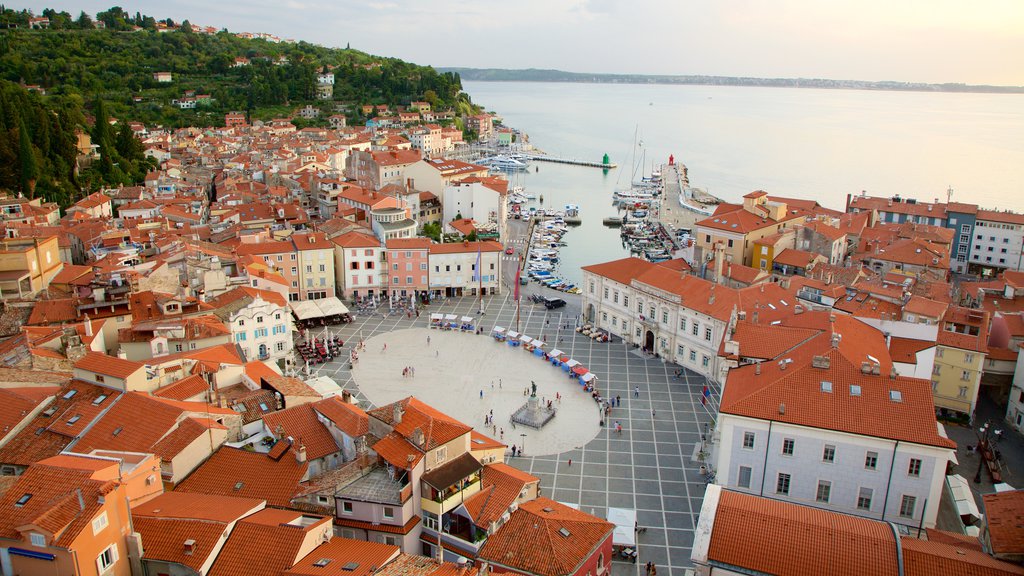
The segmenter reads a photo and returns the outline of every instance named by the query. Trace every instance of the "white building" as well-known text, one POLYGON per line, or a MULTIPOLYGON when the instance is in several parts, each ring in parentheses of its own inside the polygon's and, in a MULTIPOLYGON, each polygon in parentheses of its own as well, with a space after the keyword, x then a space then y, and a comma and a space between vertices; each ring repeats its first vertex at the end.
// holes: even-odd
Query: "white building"
POLYGON ((973 230, 974 237, 971 241, 970 263, 979 266, 1020 271, 1024 271, 1024 215, 1007 212, 978 209, 973 230))
POLYGON ((741 366, 730 371, 721 402, 719 418, 710 449, 717 482, 725 488, 914 527, 934 528, 948 462, 952 461, 956 447, 935 419, 929 381, 895 375, 881 334, 850 333, 847 338, 827 331, 788 353, 783 360, 741 366))
POLYGON ((217 308, 214 313, 218 315, 231 330, 231 341, 242 350, 247 361, 258 360, 282 360, 291 354, 293 347, 292 335, 293 329, 292 316, 285 300, 279 293, 260 290, 247 287, 239 287, 228 292, 209 302, 217 308))
POLYGON ((491 177, 471 177, 449 184, 444 188, 442 198, 442 221, 447 223, 456 220, 457 216, 467 219, 472 219, 478 226, 488 223, 496 225, 500 239, 506 238, 507 214, 506 196, 509 182, 501 178, 491 177))
POLYGON ((429 281, 431 290, 443 291, 448 295, 458 296, 465 295, 478 295, 481 288, 484 294, 500 294, 500 258, 503 251, 501 244, 493 241, 439 244, 431 244, 429 250, 429 281), (481 265, 482 276, 478 276, 476 268, 478 257, 481 265))
POLYGON ((655 264, 635 257, 583 267, 583 312, 585 320, 633 345, 640 347, 719 382, 723 380, 727 365, 719 360, 718 353, 728 327, 740 315, 766 323, 792 314, 797 298, 777 284, 764 284, 742 289, 734 289, 690 275, 684 261, 674 260, 655 264))
POLYGON ((339 297, 353 300, 369 296, 379 295, 382 287, 381 272, 385 269, 384 250, 379 239, 369 234, 353 231, 331 239, 334 244, 337 293, 339 297))
POLYGON ((1017 362, 1009 395, 1006 416, 1006 420, 1019 432, 1024 433, 1024 354, 1018 354, 1017 362))
POLYGON ((442 155, 446 150, 446 140, 442 135, 441 126, 434 124, 423 125, 410 130, 409 137, 412 148, 421 151, 425 159, 442 155))

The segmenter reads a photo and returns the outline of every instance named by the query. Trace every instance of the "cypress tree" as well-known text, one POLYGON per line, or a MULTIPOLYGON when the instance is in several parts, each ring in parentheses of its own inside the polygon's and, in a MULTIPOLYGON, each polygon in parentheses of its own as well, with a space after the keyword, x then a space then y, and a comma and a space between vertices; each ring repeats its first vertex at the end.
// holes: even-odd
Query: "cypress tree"
POLYGON ((22 119, 19 125, 19 152, 21 169, 20 173, 21 187, 22 193, 28 198, 33 198, 37 180, 39 175, 35 155, 24 120, 22 119))

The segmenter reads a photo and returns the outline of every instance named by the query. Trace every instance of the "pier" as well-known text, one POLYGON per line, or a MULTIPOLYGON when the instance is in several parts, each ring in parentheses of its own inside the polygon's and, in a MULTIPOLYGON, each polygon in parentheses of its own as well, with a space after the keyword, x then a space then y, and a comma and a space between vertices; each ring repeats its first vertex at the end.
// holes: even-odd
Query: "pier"
POLYGON ((544 155, 526 155, 526 158, 532 161, 541 161, 596 168, 613 169, 618 168, 616 163, 606 163, 582 160, 561 158, 544 155))

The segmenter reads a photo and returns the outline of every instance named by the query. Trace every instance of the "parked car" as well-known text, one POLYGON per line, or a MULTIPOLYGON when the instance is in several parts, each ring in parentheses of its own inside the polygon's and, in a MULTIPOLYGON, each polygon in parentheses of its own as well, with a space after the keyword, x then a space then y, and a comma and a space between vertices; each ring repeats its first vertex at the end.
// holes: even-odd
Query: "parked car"
POLYGON ((510 255, 514 254, 514 248, 511 246, 510 246, 505 249, 505 254, 510 255))
POLYGON ((560 308, 566 306, 566 301, 562 299, 558 298, 546 298, 544 304, 547 309, 555 309, 560 308))

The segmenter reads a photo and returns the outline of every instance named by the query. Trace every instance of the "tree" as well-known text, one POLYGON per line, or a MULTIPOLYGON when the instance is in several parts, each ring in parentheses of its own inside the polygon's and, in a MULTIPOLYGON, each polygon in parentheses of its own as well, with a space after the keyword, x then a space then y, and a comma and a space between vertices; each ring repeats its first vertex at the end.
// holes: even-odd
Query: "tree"
POLYGON ((78 28, 85 30, 86 29, 93 29, 94 25, 93 21, 89 15, 82 11, 76 21, 78 28))
POLYGON ((32 146, 28 131, 23 118, 19 124, 19 153, 21 164, 20 169, 21 191, 28 198, 33 198, 39 173, 34 150, 32 146))

